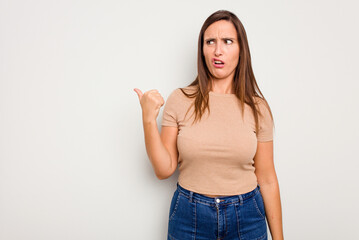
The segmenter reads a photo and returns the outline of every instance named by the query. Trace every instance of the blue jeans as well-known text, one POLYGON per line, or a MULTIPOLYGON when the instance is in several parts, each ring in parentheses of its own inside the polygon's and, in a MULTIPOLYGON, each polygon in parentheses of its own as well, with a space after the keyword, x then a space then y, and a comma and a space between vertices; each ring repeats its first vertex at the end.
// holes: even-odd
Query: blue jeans
POLYGON ((212 198, 186 189, 181 186, 177 183, 177 188, 174 193, 172 199, 169 212, 168 233, 167 240, 260 240, 267 240, 267 226, 264 205, 259 185, 252 191, 242 194, 230 196, 212 198))

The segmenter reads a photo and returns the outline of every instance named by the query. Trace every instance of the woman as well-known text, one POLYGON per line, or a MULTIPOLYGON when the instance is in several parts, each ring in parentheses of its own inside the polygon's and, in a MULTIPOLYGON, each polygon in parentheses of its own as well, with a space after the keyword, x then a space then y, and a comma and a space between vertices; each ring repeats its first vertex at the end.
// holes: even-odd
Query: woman
POLYGON ((200 32, 198 44, 198 76, 191 84, 184 88, 175 89, 168 97, 163 113, 161 135, 157 128, 156 119, 164 100, 157 90, 151 90, 144 93, 136 89, 142 107, 146 149, 158 179, 165 179, 171 176, 179 166, 179 176, 176 190, 173 195, 169 213, 168 239, 178 240, 197 239, 267 239, 267 220, 273 240, 283 240, 281 208, 279 188, 273 161, 273 119, 271 111, 256 82, 252 69, 249 49, 244 28, 237 16, 228 11, 221 10, 214 13, 206 19, 200 32))

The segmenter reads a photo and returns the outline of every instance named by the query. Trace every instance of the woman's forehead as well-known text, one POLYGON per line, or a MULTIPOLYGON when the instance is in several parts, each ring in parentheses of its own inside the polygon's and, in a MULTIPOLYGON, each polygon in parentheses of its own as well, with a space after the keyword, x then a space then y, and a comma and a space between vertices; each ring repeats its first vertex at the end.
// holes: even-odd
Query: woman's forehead
POLYGON ((204 35, 205 38, 214 38, 219 37, 221 38, 226 37, 231 38, 235 38, 237 37, 237 33, 235 28, 232 22, 224 20, 221 20, 213 23, 205 30, 204 35))

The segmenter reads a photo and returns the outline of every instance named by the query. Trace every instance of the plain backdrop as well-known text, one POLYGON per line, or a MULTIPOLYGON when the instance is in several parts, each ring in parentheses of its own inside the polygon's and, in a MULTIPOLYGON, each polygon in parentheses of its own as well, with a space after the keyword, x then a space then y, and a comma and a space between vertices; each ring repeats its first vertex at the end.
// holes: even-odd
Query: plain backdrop
MULTIPOLYGON (((141 239, 157 240, 166 239, 169 207, 178 176, 178 170, 169 179, 157 180, 145 150, 141 107, 134 87, 146 91, 156 88, 166 100, 172 89, 186 86, 194 80, 197 74, 197 43, 200 29, 207 16, 220 9, 230 10, 238 16, 246 29, 252 58, 253 70, 260 88, 272 108, 275 123, 274 156, 282 203, 284 235, 286 240, 321 239, 359 239, 358 147, 359 129, 358 64, 359 46, 357 1, 314 0, 310 1, 209 1, 113 1, 37 1, 0 0, 0 240, 45 240, 84 239, 88 240, 141 239)), ((160 130, 163 107, 156 121, 160 130)))

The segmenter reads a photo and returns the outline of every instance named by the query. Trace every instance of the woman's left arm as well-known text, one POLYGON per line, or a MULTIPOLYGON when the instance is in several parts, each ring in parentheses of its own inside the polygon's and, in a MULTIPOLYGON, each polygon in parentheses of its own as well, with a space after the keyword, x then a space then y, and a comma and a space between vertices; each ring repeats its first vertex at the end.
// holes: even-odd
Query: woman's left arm
POLYGON ((281 204, 279 186, 278 181, 275 170, 273 158, 273 141, 261 142, 257 141, 257 151, 254 159, 255 173, 257 177, 258 184, 260 185, 260 191, 262 195, 265 207, 265 212, 271 235, 273 240, 283 240, 284 238, 283 233, 281 204))

